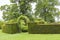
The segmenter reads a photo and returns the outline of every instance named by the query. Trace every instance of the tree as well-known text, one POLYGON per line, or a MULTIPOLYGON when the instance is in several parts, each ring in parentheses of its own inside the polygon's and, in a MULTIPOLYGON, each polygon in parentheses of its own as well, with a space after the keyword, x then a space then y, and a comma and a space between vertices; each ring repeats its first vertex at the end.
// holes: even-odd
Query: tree
POLYGON ((33 20, 32 14, 31 11, 32 11, 31 8, 31 4, 32 2, 36 2, 36 0, 9 0, 13 3, 17 3, 18 1, 19 10, 22 15, 27 15, 25 16, 29 17, 30 20, 33 20))
POLYGON ((31 15, 31 7, 30 2, 32 2, 32 0, 10 0, 12 4, 11 5, 7 5, 1 6, 1 10, 3 10, 3 19, 6 20, 10 20, 16 18, 18 18, 21 14, 24 15, 28 16, 29 18, 33 17, 31 15), (17 6, 17 1, 19 4, 17 6))
POLYGON ((11 5, 7 5, 1 6, 1 10, 3 10, 3 19, 5 20, 9 20, 17 18, 20 16, 18 9, 18 8, 17 4, 9 4, 11 5))
POLYGON ((56 11, 55 17, 57 18, 57 22, 59 22, 60 20, 60 12, 59 9, 57 13, 56 11))
POLYGON ((38 16, 45 20, 45 21, 50 22, 54 22, 55 21, 54 16, 54 15, 56 12, 56 8, 54 7, 58 4, 58 0, 38 0, 36 7, 35 17, 36 16, 38 16))
POLYGON ((13 3, 17 3, 17 1, 19 6, 20 12, 20 13, 25 14, 30 12, 31 14, 31 2, 35 2, 37 0, 9 0, 13 3))

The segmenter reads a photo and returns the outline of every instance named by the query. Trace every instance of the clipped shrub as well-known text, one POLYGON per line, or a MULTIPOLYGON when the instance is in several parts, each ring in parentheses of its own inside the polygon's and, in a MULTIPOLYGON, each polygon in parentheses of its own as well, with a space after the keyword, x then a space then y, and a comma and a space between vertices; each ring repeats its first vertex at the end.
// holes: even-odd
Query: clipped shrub
POLYGON ((22 26, 21 28, 22 32, 27 32, 28 30, 28 26, 22 26))
POLYGON ((17 22, 20 23, 20 20, 24 20, 26 22, 24 23, 29 23, 30 21, 28 17, 24 15, 22 15, 19 17, 18 18, 17 22))
POLYGON ((34 23, 41 24, 46 24, 47 22, 40 18, 38 19, 34 19, 34 23))
POLYGON ((28 32, 31 34, 60 34, 60 24, 39 24, 33 23, 29 23, 28 26, 28 32))
POLYGON ((9 20, 5 23, 17 23, 17 19, 10 19, 12 20, 9 20))
POLYGON ((20 25, 22 32, 27 32, 28 30, 28 24, 25 24, 24 20, 19 20, 21 21, 20 25))
POLYGON ((3 23, 4 25, 4 21, 0 21, 0 28, 1 30, 3 23))
POLYGON ((28 24, 30 20, 29 19, 27 16, 21 15, 18 19, 18 21, 17 19, 20 29, 21 27, 22 32, 27 32, 28 30, 28 24))
POLYGON ((2 28, 2 32, 12 34, 20 32, 19 29, 18 24, 16 23, 7 23, 5 24, 4 24, 2 28))
POLYGON ((17 19, 11 19, 13 20, 9 20, 6 22, 5 23, 2 28, 2 30, 4 33, 8 33, 11 34, 21 32, 21 28, 20 30, 17 22, 17 19))

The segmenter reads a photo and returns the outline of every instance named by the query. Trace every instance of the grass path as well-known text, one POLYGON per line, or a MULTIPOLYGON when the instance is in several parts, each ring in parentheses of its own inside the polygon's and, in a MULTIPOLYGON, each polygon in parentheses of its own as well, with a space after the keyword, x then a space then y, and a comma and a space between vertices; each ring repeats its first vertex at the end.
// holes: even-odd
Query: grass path
POLYGON ((22 33, 14 34, 10 34, 2 33, 1 29, 0 31, 0 40, 60 40, 60 34, 34 34, 22 33))

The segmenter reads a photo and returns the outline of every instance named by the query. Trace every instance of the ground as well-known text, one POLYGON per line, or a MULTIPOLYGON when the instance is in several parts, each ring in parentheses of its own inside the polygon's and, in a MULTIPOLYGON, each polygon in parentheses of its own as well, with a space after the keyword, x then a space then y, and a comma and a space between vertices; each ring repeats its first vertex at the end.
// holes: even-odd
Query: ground
POLYGON ((2 33, 1 29, 0 32, 0 40, 60 40, 60 34, 33 34, 23 33, 11 34, 2 33))

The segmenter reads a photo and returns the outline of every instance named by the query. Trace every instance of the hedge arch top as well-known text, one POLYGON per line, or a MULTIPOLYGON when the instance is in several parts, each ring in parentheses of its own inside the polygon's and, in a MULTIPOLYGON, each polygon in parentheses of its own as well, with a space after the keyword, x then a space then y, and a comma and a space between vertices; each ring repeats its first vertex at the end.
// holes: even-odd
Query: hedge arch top
POLYGON ((17 19, 18 23, 20 23, 20 20, 25 20, 26 23, 30 22, 29 18, 27 16, 23 15, 19 16, 21 17, 18 17, 18 21, 17 19))

